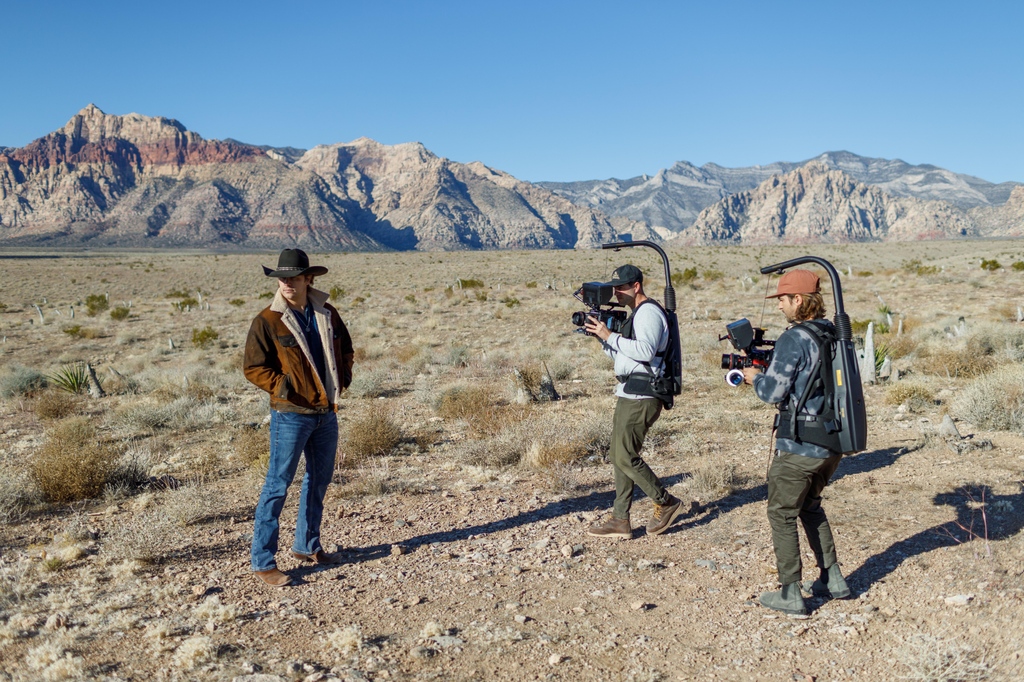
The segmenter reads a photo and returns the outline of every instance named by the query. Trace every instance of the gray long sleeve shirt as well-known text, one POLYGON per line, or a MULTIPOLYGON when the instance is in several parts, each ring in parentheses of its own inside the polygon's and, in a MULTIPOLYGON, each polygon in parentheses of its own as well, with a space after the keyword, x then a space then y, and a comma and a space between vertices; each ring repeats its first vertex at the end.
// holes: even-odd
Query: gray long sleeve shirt
MULTIPOLYGON (((788 401, 790 409, 794 409, 807 386, 817 375, 818 359, 820 354, 818 345, 811 332, 794 325, 785 331, 776 342, 773 359, 767 371, 754 377, 753 386, 757 396, 766 403, 777 404, 788 401)), ((798 443, 790 439, 778 438, 775 445, 779 450, 807 456, 822 458, 834 454, 825 448, 806 442, 798 443)), ((799 414, 816 416, 823 413, 825 398, 823 388, 818 388, 807 400, 799 414)), ((833 330, 832 324, 828 323, 829 328, 833 330)))
MULTIPOLYGON (((602 350, 614 360, 614 371, 617 376, 624 376, 635 373, 655 373, 660 374, 664 364, 663 357, 657 357, 657 353, 664 351, 667 347, 669 336, 668 321, 664 313, 655 304, 639 305, 633 314, 633 339, 628 339, 617 333, 612 333, 607 341, 602 341, 602 350), (642 364, 644 362, 650 363, 650 370, 642 364)), ((647 399, 653 397, 626 393, 623 389, 625 385, 621 382, 616 385, 615 396, 631 399, 647 399)))

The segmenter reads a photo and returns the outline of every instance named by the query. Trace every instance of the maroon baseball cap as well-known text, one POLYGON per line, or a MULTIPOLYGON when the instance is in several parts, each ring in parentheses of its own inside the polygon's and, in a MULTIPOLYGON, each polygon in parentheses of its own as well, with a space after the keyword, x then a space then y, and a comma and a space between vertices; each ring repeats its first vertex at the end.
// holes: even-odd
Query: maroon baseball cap
POLYGON ((818 276, 812 272, 798 269, 787 272, 780 277, 777 288, 777 293, 766 297, 767 298, 776 298, 786 295, 817 293, 820 292, 820 280, 818 276))

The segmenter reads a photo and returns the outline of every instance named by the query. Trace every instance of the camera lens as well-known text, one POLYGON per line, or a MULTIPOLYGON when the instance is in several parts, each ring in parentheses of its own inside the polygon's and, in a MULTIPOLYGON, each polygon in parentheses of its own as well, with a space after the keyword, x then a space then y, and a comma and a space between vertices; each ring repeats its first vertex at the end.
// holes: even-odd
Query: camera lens
POLYGON ((742 371, 737 369, 733 369, 726 374, 724 378, 727 384, 734 387, 737 387, 744 383, 744 375, 742 371))
POLYGON ((572 313, 571 321, 573 325, 581 327, 585 325, 587 314, 583 311, 577 311, 572 313))

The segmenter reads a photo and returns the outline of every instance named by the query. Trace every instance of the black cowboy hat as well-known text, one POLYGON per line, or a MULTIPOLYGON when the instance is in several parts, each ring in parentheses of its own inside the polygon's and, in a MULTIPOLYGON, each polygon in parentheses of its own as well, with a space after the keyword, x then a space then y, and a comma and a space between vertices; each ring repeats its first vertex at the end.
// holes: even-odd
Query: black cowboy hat
POLYGON ((267 277, 282 278, 294 277, 305 274, 316 276, 325 275, 328 271, 327 267, 320 266, 310 266, 307 254, 299 249, 285 249, 280 253, 277 268, 272 269, 262 265, 264 272, 267 277))

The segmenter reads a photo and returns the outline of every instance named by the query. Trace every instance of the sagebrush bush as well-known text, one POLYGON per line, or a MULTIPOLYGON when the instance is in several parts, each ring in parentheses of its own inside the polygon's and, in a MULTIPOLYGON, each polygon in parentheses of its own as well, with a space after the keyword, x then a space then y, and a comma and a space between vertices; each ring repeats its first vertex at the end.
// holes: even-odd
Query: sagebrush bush
POLYGON ((935 403, 934 395, 924 385, 906 382, 901 382, 892 385, 887 389, 885 397, 886 403, 893 405, 901 405, 905 404, 914 412, 932 407, 935 403))
POLYGON ((730 493, 735 489, 736 483, 735 471, 734 466, 708 462, 700 464, 691 471, 691 476, 687 483, 688 488, 694 497, 702 501, 724 496, 730 493))
POLYGON ((364 414, 349 423, 347 431, 345 464, 350 466, 367 457, 389 454, 400 443, 402 436, 401 429, 392 418, 386 405, 374 402, 364 414))
POLYGON ((95 429, 86 417, 74 417, 58 423, 50 429, 43 444, 31 460, 30 469, 32 477, 45 497, 51 502, 63 503, 96 497, 101 493, 116 460, 116 454, 113 449, 99 440, 95 429))
POLYGON ((153 464, 153 456, 150 449, 132 442, 114 463, 106 482, 106 493, 115 498, 132 494, 146 487, 149 483, 149 471, 153 464))
POLYGON ((128 318, 131 312, 129 308, 124 306, 118 306, 110 311, 110 317, 117 321, 122 321, 128 318))
POLYGON ((1024 429, 1024 367, 1018 365, 1002 368, 977 378, 962 389, 952 404, 952 411, 958 416, 984 429, 1018 431, 1024 429))
POLYGON ((235 455, 244 466, 252 466, 268 455, 270 446, 269 429, 265 428, 240 428, 233 441, 235 455))
POLYGON ((38 417, 45 420, 62 419, 71 415, 75 412, 78 406, 78 401, 74 396, 62 391, 46 390, 39 394, 35 403, 35 412, 38 417))
POLYGON ((39 492, 28 471, 22 466, 15 466, 11 464, 6 464, 3 468, 4 475, 0 477, 0 523, 9 523, 20 519, 32 505, 38 502, 39 492))
POLYGON ((47 380, 45 376, 36 370, 17 364, 11 364, 0 376, 0 397, 6 398, 30 395, 47 387, 47 380))
POLYGON ((448 419, 460 419, 466 421, 470 431, 476 435, 491 436, 526 418, 530 412, 530 406, 510 405, 499 403, 492 388, 485 386, 455 386, 444 391, 438 400, 436 409, 438 416, 448 419))

